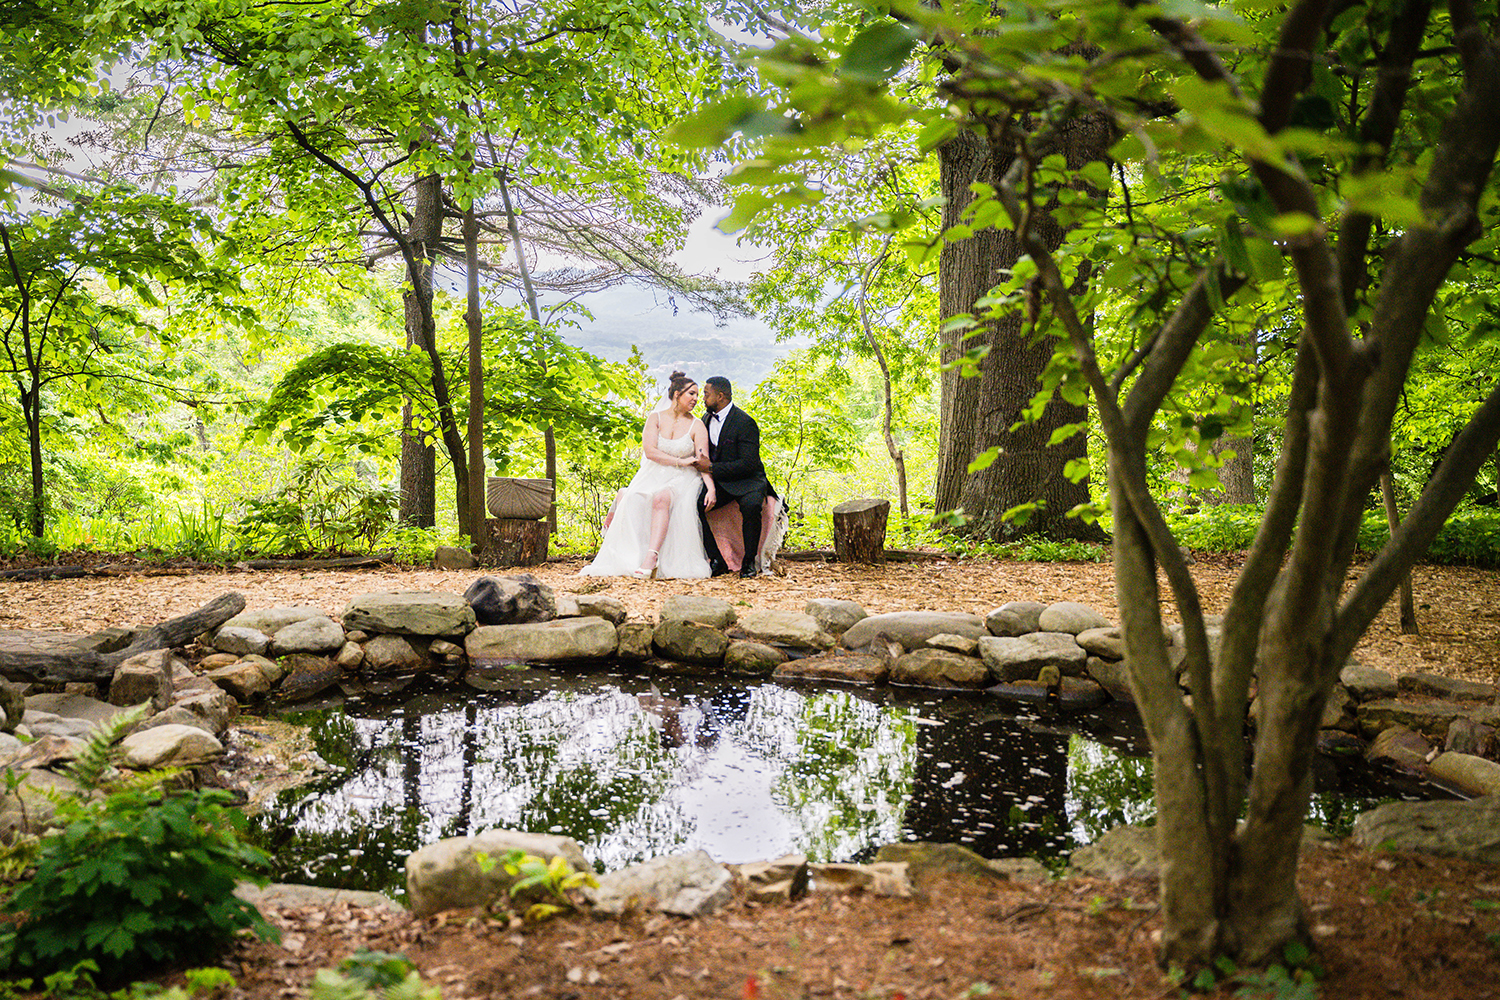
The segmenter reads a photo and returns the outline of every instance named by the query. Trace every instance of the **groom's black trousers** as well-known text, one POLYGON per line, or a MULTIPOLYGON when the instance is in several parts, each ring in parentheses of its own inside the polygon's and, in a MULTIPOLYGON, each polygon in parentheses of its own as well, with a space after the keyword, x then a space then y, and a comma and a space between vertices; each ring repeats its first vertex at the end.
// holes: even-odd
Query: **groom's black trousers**
POLYGON ((742 519, 742 535, 745 555, 742 570, 753 567, 759 551, 762 533, 763 507, 768 495, 769 483, 753 486, 750 491, 736 497, 717 492, 714 508, 705 508, 706 487, 700 492, 699 507, 704 546, 712 571, 716 574, 727 571, 727 566, 707 521, 707 512, 735 501, 739 507, 742 519))

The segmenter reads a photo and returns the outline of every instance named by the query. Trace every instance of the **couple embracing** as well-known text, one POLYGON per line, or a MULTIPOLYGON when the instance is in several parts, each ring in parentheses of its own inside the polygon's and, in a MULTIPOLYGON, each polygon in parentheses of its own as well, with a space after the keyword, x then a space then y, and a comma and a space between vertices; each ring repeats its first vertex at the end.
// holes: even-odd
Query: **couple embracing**
POLYGON ((582 575, 687 578, 703 578, 731 571, 713 528, 711 512, 736 507, 742 521, 738 540, 744 544, 740 576, 756 576, 758 562, 766 567, 780 541, 778 532, 767 533, 763 525, 767 499, 776 496, 761 462, 758 424, 741 408, 733 405, 731 382, 718 375, 706 380, 701 391, 705 412, 701 419, 692 415, 700 397, 698 384, 681 372, 674 372, 662 401, 648 415, 642 432, 642 465, 629 485, 620 492, 610 513, 598 553, 582 575))

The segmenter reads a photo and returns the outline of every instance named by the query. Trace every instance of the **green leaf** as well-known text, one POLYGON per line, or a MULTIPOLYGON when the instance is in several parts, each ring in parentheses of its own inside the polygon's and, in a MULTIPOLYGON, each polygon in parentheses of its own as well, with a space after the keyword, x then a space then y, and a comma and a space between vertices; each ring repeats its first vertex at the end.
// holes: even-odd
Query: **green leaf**
POLYGON ((840 76, 869 83, 883 83, 899 70, 917 43, 918 38, 913 28, 897 21, 884 21, 872 25, 859 32, 845 49, 839 67, 840 76))
POLYGON ((990 467, 998 458, 1001 452, 1001 448, 997 446, 986 450, 978 455, 967 465, 966 472, 971 473, 981 471, 990 467))

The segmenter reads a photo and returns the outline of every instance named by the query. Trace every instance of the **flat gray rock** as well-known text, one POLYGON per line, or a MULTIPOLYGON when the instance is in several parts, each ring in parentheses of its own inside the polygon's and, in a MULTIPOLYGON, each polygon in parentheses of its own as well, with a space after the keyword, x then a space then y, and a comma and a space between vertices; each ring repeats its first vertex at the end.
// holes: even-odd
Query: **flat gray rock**
POLYGON ((727 601, 717 598, 692 595, 674 595, 664 602, 660 615, 662 621, 681 620, 693 622, 722 630, 734 624, 737 619, 736 611, 727 601))
POLYGON ((235 889, 235 896, 255 906, 265 914, 272 908, 293 907, 330 907, 343 904, 370 909, 388 910, 397 913, 408 912, 399 903, 380 893, 368 891, 282 883, 272 883, 262 887, 243 881, 235 889))
POLYGON ((602 618, 617 626, 625 622, 628 617, 628 611, 623 602, 611 596, 602 594, 573 595, 578 609, 577 614, 581 617, 597 617, 602 618))
POLYGON ((617 640, 616 627, 601 618, 572 618, 527 624, 480 626, 467 635, 464 644, 469 659, 477 665, 501 663, 551 663, 608 659, 615 655, 617 640))
POLYGON ((1126 655, 1126 648, 1122 630, 1118 625, 1101 628, 1089 629, 1075 635, 1077 643, 1089 654, 1110 660, 1123 660, 1126 655))
POLYGON ((885 682, 890 674, 891 667, 889 662, 868 654, 836 651, 788 661, 775 668, 773 677, 780 680, 799 680, 832 682, 859 685, 875 685, 885 682))
POLYGON ((351 598, 341 616, 345 629, 358 629, 373 634, 383 633, 451 637, 463 636, 473 630, 477 623, 475 612, 463 595, 443 592, 400 590, 367 593, 351 598))
POLYGON ((249 626, 224 625, 215 635, 212 641, 213 647, 225 653, 237 655, 254 654, 263 654, 270 648, 271 636, 260 630, 249 626))
POLYGON ((201 728, 183 725, 168 725, 134 732, 123 740, 120 745, 124 752, 124 763, 127 767, 142 770, 191 765, 216 759, 224 754, 224 746, 218 739, 201 728))
POLYGON ((989 670, 981 659, 937 648, 926 648, 913 651, 899 657, 891 668, 890 683, 933 688, 955 688, 972 689, 984 687, 990 680, 989 670))
POLYGON ((1038 631, 1068 633, 1074 635, 1092 629, 1109 628, 1112 623, 1092 607, 1076 602, 1064 601, 1052 604, 1042 611, 1038 618, 1038 631))
POLYGON ((686 854, 655 858, 599 877, 599 887, 584 892, 598 913, 617 914, 639 907, 687 917, 708 915, 718 911, 732 899, 732 874, 702 850, 686 854))
POLYGON ((281 656, 293 653, 330 653, 339 650, 345 641, 344 628, 324 614, 290 624, 279 630, 272 639, 268 655, 281 656))
POLYGON ((1339 680, 1355 700, 1361 702, 1370 700, 1393 699, 1397 696, 1398 688, 1395 676, 1386 671, 1354 664, 1344 666, 1340 673, 1339 680))
POLYGON ((231 618, 221 627, 220 631, 226 628, 244 628, 254 630, 268 636, 273 636, 285 626, 310 618, 326 616, 326 612, 320 608, 305 606, 292 606, 250 610, 248 609, 231 618))
POLYGON ((1430 762, 1431 773, 1436 778, 1474 796, 1500 796, 1500 763, 1472 755, 1453 752, 1443 752, 1430 762))
POLYGON ((1040 621, 1041 612, 1046 609, 1047 605, 1034 601, 1015 601, 1006 603, 993 611, 986 617, 986 624, 992 634, 1004 636, 1020 635, 1041 630, 1040 621))
POLYGON ((1360 734, 1370 738, 1395 725, 1401 725, 1420 733, 1434 743, 1442 743, 1452 722, 1460 718, 1468 718, 1481 724, 1493 726, 1500 724, 1500 706, 1440 701, 1413 703, 1389 699, 1362 702, 1358 705, 1357 714, 1360 734))
POLYGON ((738 615, 735 631, 754 641, 777 644, 803 650, 822 650, 830 648, 836 643, 834 637, 823 629, 814 617, 805 613, 781 610, 748 610, 738 615))
POLYGON ((1353 824, 1352 840, 1368 849, 1390 849, 1461 858, 1489 864, 1500 864, 1500 797, 1485 796, 1467 801, 1390 802, 1359 815, 1353 824))
POLYGON ((1492 684, 1467 680, 1422 672, 1401 675, 1396 678, 1398 691, 1415 693, 1451 701, 1474 701, 1493 702, 1500 694, 1500 689, 1492 684))
POLYGON ((1038 632, 1016 637, 985 636, 979 640, 979 650, 982 660, 996 680, 1006 682, 1035 679, 1044 667, 1056 667, 1061 673, 1071 676, 1083 676, 1088 656, 1072 634, 1056 632, 1038 632))
POLYGON ((909 651, 923 647, 932 636, 948 633, 978 639, 989 634, 982 621, 976 614, 920 611, 916 612, 893 612, 866 617, 855 624, 844 633, 842 644, 845 648, 856 650, 866 647, 882 633, 909 651))

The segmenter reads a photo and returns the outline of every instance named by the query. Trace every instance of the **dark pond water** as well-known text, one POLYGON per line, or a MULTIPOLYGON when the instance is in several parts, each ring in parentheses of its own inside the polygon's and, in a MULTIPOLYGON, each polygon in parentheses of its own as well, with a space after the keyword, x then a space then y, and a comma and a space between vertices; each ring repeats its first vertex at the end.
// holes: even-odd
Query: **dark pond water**
MULTIPOLYGON (((337 770, 319 784, 286 792, 252 822, 253 837, 276 859, 276 879, 403 893, 405 855, 434 840, 498 827, 571 835, 601 872, 665 853, 701 848, 721 862, 738 863, 800 852, 817 861, 868 860, 881 844, 901 840, 959 841, 987 857, 1060 858, 1118 824, 1152 819, 1151 770, 1138 720, 1130 708, 1056 717, 1026 714, 987 698, 756 684, 718 684, 700 679, 639 677, 521 670, 506 674, 498 691, 418 696, 399 704, 347 704, 284 716, 311 727, 319 752, 337 770)), ((1312 820, 1341 832, 1360 810, 1409 791, 1323 759, 1312 820)))

